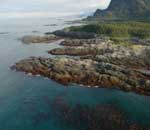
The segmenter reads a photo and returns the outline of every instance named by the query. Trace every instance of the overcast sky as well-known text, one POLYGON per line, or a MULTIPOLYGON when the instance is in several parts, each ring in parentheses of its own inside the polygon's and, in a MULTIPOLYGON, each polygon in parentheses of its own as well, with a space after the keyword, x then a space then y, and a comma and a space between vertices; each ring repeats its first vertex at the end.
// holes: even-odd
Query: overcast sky
POLYGON ((86 12, 93 11, 98 8, 103 9, 107 7, 110 1, 111 0, 0 0, 0 14, 1 16, 6 14, 17 15, 22 14, 20 13, 29 14, 29 11, 31 15, 34 14, 38 14, 49 13, 55 15, 60 15, 78 14, 86 12))

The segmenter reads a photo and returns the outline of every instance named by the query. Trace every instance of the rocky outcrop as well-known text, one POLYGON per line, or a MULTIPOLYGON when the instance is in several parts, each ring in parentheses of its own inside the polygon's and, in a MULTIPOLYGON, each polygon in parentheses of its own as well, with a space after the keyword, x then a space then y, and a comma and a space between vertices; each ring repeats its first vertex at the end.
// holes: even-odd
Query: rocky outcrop
POLYGON ((60 45, 67 46, 71 46, 72 47, 77 46, 92 45, 92 44, 95 45, 104 43, 108 43, 109 42, 110 44, 111 40, 110 42, 107 38, 107 40, 100 38, 94 38, 92 39, 66 39, 63 41, 62 41, 60 45))
MULTIPOLYGON (((94 33, 81 32, 73 31, 59 30, 52 33, 52 34, 56 35, 56 36, 68 38, 82 39, 87 39, 96 38, 96 34, 94 33)), ((48 34, 50 33, 45 33, 48 34)))
POLYGON ((53 55, 62 55, 77 56, 81 56, 90 55, 94 55, 96 50, 95 48, 83 47, 79 47, 75 48, 71 47, 67 47, 65 48, 57 48, 52 50, 47 53, 49 53, 53 55))
POLYGON ((25 36, 21 39, 23 43, 29 44, 32 43, 50 43, 61 39, 61 38, 54 35, 48 35, 40 36, 33 35, 29 36, 25 36))
POLYGON ((72 39, 67 39, 62 42, 61 45, 66 46, 63 48, 57 48, 49 51, 50 54, 57 55, 61 55, 78 56, 82 56, 91 55, 96 56, 94 55, 102 54, 108 52, 108 53, 113 51, 112 45, 110 40, 106 40, 108 41, 101 39, 98 38, 94 39, 74 39, 70 40, 72 39))
POLYGON ((150 46, 150 39, 141 39, 143 40, 136 38, 132 38, 128 41, 131 42, 137 45, 142 45, 140 44, 150 46))
POLYGON ((144 73, 137 70, 136 70, 122 66, 117 65, 105 62, 100 62, 94 61, 90 59, 86 59, 80 60, 82 59, 66 58, 55 58, 55 59, 37 58, 33 57, 28 59, 20 61, 13 66, 12 69, 15 69, 19 71, 23 71, 27 73, 31 73, 34 75, 40 74, 40 75, 53 79, 58 82, 65 85, 72 83, 82 84, 86 86, 96 87, 100 87, 113 88, 120 89, 126 91, 133 91, 141 94, 150 95, 150 77, 144 73))
POLYGON ((65 85, 72 83, 83 84, 81 85, 92 87, 99 87, 112 88, 119 89, 125 91, 130 91, 146 95, 150 95, 150 63, 148 59, 150 59, 150 50, 149 46, 141 45, 137 45, 123 46, 114 44, 111 40, 101 39, 95 38, 97 39, 67 39, 62 42, 63 48, 57 48, 49 51, 50 54, 56 55, 60 55, 79 56, 77 57, 58 57, 52 58, 32 57, 28 59, 22 60, 11 67, 18 71, 22 71, 26 73, 30 73, 34 75, 41 75, 47 77, 65 85))
POLYGON ((109 40, 97 39, 80 40, 75 39, 73 40, 69 39, 62 41, 61 45, 66 46, 62 48, 57 48, 49 51, 50 54, 57 55, 62 55, 79 56, 86 56, 88 55, 93 56, 100 55, 104 55, 108 57, 115 58, 120 58, 136 56, 134 58, 141 53, 141 51, 145 50, 147 47, 148 46, 138 45, 127 46, 118 45, 109 40))

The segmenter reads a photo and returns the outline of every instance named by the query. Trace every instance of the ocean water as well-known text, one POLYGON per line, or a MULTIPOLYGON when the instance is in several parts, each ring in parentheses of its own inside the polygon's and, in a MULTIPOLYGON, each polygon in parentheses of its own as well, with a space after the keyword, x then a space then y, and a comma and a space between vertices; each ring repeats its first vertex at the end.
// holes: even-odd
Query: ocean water
POLYGON ((44 18, 42 19, 38 18, 32 19, 34 18, 25 19, 1 19, 0 26, 0 130, 73 130, 74 128, 66 124, 60 123, 59 118, 56 117, 52 108, 54 103, 61 99, 62 100, 71 105, 76 105, 76 104, 92 106, 99 105, 108 104, 114 105, 118 108, 125 113, 127 119, 140 125, 145 126, 150 126, 150 97, 146 96, 142 96, 134 93, 128 93, 116 90, 108 89, 100 89, 84 88, 77 85, 70 85, 67 87, 59 84, 51 80, 41 77, 28 76, 23 73, 19 72, 15 72, 9 69, 11 65, 20 60, 32 56, 37 56, 52 57, 45 51, 55 48, 59 46, 57 42, 51 44, 25 45, 18 39, 25 35, 36 34, 42 34, 48 31, 53 31, 68 26, 65 21, 70 20, 69 18, 44 18), (48 24, 58 24, 55 26, 44 26, 48 24))

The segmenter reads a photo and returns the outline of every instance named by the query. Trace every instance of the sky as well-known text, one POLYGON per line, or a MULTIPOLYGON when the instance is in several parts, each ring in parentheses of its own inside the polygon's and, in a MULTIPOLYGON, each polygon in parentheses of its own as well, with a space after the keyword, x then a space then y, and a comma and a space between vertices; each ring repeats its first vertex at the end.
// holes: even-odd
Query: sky
POLYGON ((60 15, 60 16, 67 15, 84 14, 86 11, 86 13, 91 12, 97 9, 97 8, 104 9, 109 5, 110 1, 111 0, 0 0, 0 16, 12 16, 10 17, 17 16, 36 16, 41 15, 43 16, 48 14, 53 16, 60 15))

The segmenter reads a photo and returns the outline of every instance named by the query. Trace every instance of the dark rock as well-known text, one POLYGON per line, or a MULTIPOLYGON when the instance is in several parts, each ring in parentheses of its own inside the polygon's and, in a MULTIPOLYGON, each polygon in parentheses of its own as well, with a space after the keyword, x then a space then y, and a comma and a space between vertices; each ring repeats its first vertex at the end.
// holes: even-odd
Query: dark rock
POLYGON ((126 91, 133 91, 141 94, 150 95, 150 88, 149 84, 150 78, 149 76, 145 75, 139 71, 132 69, 128 69, 125 67, 103 62, 98 62, 88 59, 83 60, 79 59, 67 58, 58 58, 54 59, 44 58, 32 58, 24 60, 23 60, 15 64, 12 69, 15 69, 19 71, 23 71, 27 73, 31 73, 35 75, 39 74, 49 78, 53 79, 58 82, 65 85, 72 83, 76 83, 86 85, 84 86, 99 87, 113 88, 120 89, 126 91), (142 80, 142 85, 141 82, 141 78, 142 80))
POLYGON ((81 32, 67 31, 61 30, 59 30, 52 33, 55 35, 61 37, 70 38, 83 39, 87 39, 96 38, 96 34, 94 33, 81 32))

